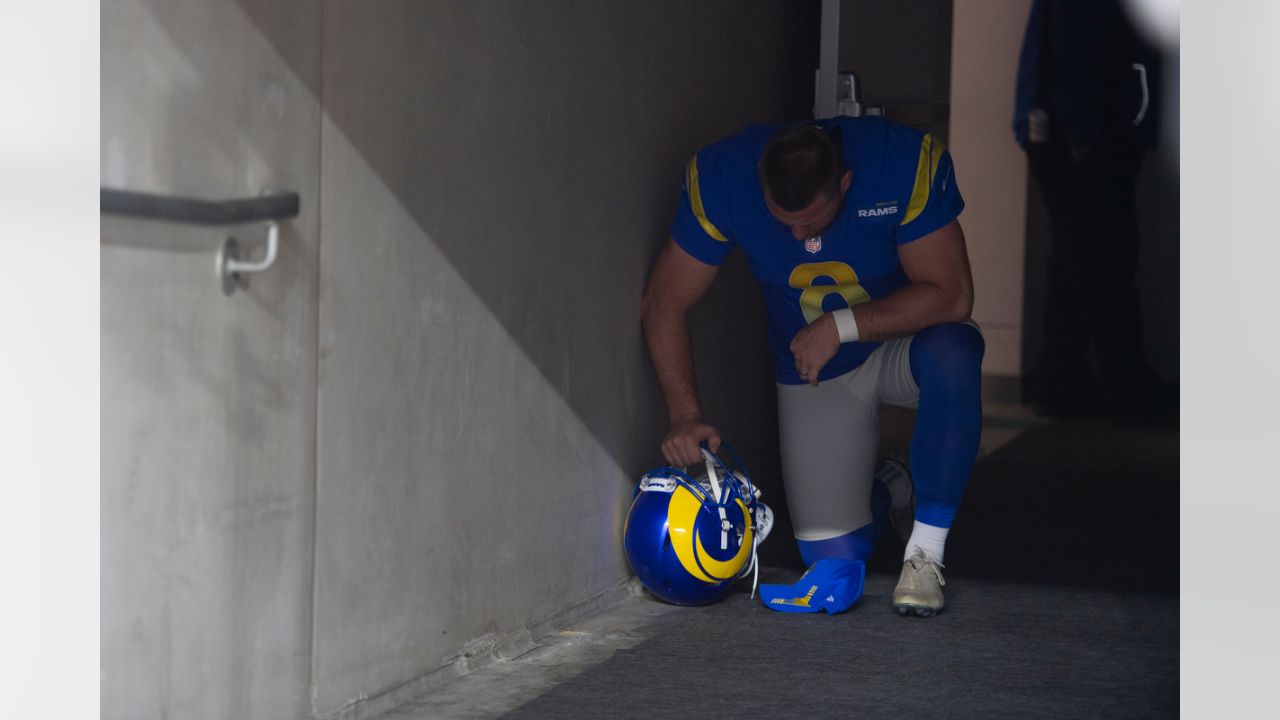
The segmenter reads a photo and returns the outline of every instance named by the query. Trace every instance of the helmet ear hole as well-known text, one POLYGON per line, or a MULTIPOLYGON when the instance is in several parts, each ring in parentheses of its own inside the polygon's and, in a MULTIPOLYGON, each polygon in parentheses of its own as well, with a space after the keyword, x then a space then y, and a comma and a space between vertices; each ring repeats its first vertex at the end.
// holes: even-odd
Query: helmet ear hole
POLYGON ((665 553, 671 550, 671 535, 668 533, 664 535, 663 546, 662 550, 665 553))

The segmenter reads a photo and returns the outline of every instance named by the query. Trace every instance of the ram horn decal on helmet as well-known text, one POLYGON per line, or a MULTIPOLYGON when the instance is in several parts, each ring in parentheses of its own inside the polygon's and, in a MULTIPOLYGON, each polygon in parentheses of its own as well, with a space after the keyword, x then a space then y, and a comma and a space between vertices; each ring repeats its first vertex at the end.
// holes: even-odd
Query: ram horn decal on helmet
POLYGON ((703 447, 706 475, 696 479, 676 468, 660 467, 645 474, 638 483, 624 529, 624 545, 629 563, 644 587, 658 598, 677 605, 705 605, 721 600, 730 592, 733 581, 752 572, 758 573, 758 547, 772 527, 773 512, 760 500, 760 490, 753 485, 740 456, 726 443, 721 448, 729 453, 737 465, 732 469, 715 454, 703 447))

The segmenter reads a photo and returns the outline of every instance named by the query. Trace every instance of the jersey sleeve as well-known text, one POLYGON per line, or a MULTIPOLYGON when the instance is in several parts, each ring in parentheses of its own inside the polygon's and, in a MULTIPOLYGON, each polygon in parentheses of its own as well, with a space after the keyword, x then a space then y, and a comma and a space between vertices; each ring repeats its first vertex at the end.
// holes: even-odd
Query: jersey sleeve
POLYGON ((670 232, 676 244, 696 259, 711 265, 720 266, 735 244, 729 237, 727 188, 720 178, 715 154, 704 150, 692 157, 686 165, 679 208, 670 232))
POLYGON ((944 145, 931 134, 925 134, 921 140, 918 159, 907 209, 895 235, 896 241, 899 245, 908 243, 943 227, 957 217, 964 208, 964 202, 957 185, 951 157, 944 145))

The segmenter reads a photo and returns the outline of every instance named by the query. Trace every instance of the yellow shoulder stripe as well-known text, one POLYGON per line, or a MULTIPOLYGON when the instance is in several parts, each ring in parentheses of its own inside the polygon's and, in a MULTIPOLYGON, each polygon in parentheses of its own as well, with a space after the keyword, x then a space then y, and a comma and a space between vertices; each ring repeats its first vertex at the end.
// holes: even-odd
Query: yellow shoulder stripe
POLYGON ((930 192, 942 155, 945 150, 944 144, 937 140, 931 133, 925 135, 922 141, 914 185, 911 197, 901 225, 906 225, 919 216, 928 203, 930 192))
POLYGON ((692 209, 703 230, 711 237, 722 242, 728 242, 728 238, 707 218, 700 194, 700 190, 698 182, 697 155, 690 159, 686 169, 686 188, 689 196, 692 209))

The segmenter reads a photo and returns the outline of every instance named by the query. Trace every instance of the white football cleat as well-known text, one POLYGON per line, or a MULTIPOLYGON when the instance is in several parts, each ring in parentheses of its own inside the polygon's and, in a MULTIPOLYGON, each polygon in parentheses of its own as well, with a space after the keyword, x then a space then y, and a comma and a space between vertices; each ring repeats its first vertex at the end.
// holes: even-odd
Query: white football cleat
POLYGON ((922 617, 929 617, 942 611, 945 603, 942 587, 946 584, 941 572, 942 565, 931 560, 922 548, 917 547, 915 553, 904 563, 898 584, 893 593, 893 608, 901 615, 914 615, 922 617))

